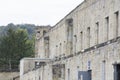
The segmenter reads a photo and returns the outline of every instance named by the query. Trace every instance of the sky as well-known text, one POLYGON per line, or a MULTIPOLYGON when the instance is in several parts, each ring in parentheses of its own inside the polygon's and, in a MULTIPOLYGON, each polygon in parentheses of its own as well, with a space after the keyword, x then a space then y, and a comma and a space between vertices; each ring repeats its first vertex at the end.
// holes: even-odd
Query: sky
POLYGON ((44 25, 49 25, 53 26, 63 18, 71 11, 84 0, 0 0, 0 25, 7 25, 9 23, 19 24, 23 24, 27 23, 27 24, 44 25))

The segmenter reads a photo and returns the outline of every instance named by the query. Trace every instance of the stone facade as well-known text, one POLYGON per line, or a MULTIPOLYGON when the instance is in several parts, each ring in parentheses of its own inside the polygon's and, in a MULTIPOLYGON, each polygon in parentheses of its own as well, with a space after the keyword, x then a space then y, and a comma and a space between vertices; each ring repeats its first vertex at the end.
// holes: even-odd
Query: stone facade
MULTIPOLYGON (((120 28, 119 23, 120 25, 120 0, 85 0, 59 22, 53 27, 49 28, 47 26, 46 31, 46 32, 43 36, 40 32, 35 33, 40 36, 36 36, 36 58, 45 59, 49 59, 49 61, 43 61, 45 64, 38 65, 38 67, 34 69, 29 70, 27 73, 22 73, 24 74, 20 75, 21 80, 119 80, 120 78, 120 28)), ((42 29, 38 29, 36 30, 43 31, 43 29, 42 29)), ((33 63, 34 65, 34 60, 33 63)))

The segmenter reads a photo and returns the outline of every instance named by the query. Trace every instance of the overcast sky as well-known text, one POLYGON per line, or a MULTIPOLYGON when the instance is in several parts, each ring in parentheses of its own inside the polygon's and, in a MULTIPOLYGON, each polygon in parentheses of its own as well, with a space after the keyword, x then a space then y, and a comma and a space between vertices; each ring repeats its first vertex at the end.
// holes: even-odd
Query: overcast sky
POLYGON ((17 24, 26 23, 38 25, 52 25, 52 26, 54 25, 66 15, 78 5, 84 0, 0 0, 0 25, 7 25, 8 23, 12 23, 17 24))

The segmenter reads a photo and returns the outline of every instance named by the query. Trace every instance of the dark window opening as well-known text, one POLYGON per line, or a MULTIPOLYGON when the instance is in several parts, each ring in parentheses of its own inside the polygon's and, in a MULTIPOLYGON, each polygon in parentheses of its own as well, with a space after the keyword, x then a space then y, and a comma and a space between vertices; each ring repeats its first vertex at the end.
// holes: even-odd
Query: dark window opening
POLYGON ((83 32, 81 30, 80 35, 80 39, 81 51, 83 47, 83 32))
POLYGON ((44 38, 44 42, 45 48, 44 47, 45 53, 45 57, 48 58, 49 58, 49 36, 48 36, 44 38))
POLYGON ((92 80, 92 76, 91 78, 92 74, 92 70, 87 70, 89 71, 78 71, 78 80, 92 80))
POLYGON ((67 42, 68 54, 72 54, 73 50, 73 19, 71 18, 66 20, 67 24, 67 42))
POLYGON ((43 34, 44 35, 47 33, 44 29, 43 34))
POLYGON ((96 44, 100 43, 99 42, 99 22, 97 22, 96 25, 96 44))
POLYGON ((90 46, 90 27, 88 27, 87 30, 87 45, 89 49, 90 46))
POLYGON ((119 22, 119 12, 117 12, 119 11, 115 12, 115 17, 116 21, 115 19, 116 24, 115 22, 116 26, 115 29, 116 27, 115 32, 115 37, 119 36, 118 35, 119 22))
POLYGON ((70 80, 70 69, 68 69, 68 80, 70 80))
POLYGON ((103 61, 102 62, 102 80, 105 80, 106 78, 106 64, 105 60, 103 61))
POLYGON ((109 40, 109 17, 104 18, 106 19, 106 32, 107 36, 106 39, 109 40))
POLYGON ((68 19, 67 22, 68 20, 68 25, 71 26, 73 26, 73 19, 68 19))
POLYGON ((74 35, 74 53, 76 53, 76 47, 77 49, 76 43, 77 45, 77 37, 78 36, 74 35))
POLYGON ((114 67, 114 80, 120 80, 120 64, 115 64, 114 67))
POLYGON ((40 31, 37 31, 37 33, 40 33, 40 31))

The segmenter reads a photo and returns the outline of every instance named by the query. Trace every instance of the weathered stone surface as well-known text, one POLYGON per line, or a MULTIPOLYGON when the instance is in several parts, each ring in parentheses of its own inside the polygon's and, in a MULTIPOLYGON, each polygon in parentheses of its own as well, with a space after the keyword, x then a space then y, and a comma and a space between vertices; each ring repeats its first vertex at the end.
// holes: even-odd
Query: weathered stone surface
POLYGON ((19 76, 19 72, 0 72, 0 80, 13 80, 14 77, 19 76))
MULTIPOLYGON (((50 80, 80 80, 78 79, 85 80, 83 79, 85 75, 82 74, 91 73, 91 80, 117 80, 113 78, 115 78, 117 73, 115 68, 117 64, 118 67, 120 63, 120 42, 119 38, 120 34, 120 25, 119 27, 120 21, 120 14, 119 16, 120 8, 120 0, 86 0, 82 3, 65 17, 52 28, 47 31, 46 35, 42 36, 41 37, 41 38, 36 40, 36 57, 43 58, 50 58, 52 61, 45 63, 47 64, 35 70, 31 71, 23 75, 21 80, 50 80), (53 73, 54 68, 51 66, 56 65, 65 64, 65 67, 63 72, 61 67, 61 74, 57 78, 53 78, 54 74, 53 73), (46 46, 45 41, 45 37, 49 37, 48 43, 46 46), (62 77, 63 73, 66 77, 62 77), (83 75, 82 77, 79 75, 83 75), (48 49, 48 51, 45 50, 48 49)), ((88 75, 86 78, 89 78, 88 75)))

